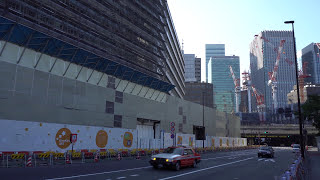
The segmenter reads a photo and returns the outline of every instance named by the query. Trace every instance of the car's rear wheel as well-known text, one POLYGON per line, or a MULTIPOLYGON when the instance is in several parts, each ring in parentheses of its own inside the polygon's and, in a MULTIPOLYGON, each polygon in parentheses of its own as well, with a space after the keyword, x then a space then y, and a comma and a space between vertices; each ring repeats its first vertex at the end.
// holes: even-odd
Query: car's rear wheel
POLYGON ((197 163, 195 159, 193 162, 193 166, 191 167, 196 168, 197 167, 197 163))
POLYGON ((153 165, 154 170, 155 169, 158 169, 158 165, 153 165))
POLYGON ((178 171, 180 170, 180 162, 178 161, 175 166, 175 170, 178 171))

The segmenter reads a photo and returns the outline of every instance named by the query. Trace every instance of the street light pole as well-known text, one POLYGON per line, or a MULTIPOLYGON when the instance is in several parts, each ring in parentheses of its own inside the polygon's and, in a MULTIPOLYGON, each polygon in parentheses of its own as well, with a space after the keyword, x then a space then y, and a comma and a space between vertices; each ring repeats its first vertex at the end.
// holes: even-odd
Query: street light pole
POLYGON ((303 159, 304 157, 304 145, 303 140, 302 123, 301 107, 300 100, 300 95, 298 75, 298 68, 296 52, 296 45, 294 31, 294 21, 286 21, 283 23, 288 24, 292 24, 293 40, 294 47, 295 61, 296 80, 297 91, 298 107, 299 120, 300 138, 300 145, 301 155, 303 159))

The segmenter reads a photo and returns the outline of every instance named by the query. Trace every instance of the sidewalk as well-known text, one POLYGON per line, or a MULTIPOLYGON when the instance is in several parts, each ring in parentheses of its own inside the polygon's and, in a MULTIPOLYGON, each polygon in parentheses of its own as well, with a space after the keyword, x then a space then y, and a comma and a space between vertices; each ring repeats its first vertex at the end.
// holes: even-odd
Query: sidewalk
POLYGON ((307 169, 307 179, 312 180, 319 180, 320 178, 320 152, 318 152, 318 148, 314 147, 312 148, 310 148, 307 153, 306 163, 307 169))

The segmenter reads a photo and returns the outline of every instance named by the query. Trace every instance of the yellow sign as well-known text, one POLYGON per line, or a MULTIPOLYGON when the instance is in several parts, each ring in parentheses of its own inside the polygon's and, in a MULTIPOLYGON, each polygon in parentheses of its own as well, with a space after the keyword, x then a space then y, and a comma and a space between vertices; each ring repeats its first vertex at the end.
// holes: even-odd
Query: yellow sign
POLYGON ((228 147, 229 145, 229 139, 227 139, 227 143, 226 143, 228 147))
POLYGON ((222 139, 220 137, 220 148, 222 145, 222 139))
POLYGON ((107 145, 108 141, 108 135, 106 131, 102 130, 98 131, 98 132, 96 136, 96 144, 99 148, 103 148, 107 145))
POLYGON ((71 143, 70 141, 70 137, 71 131, 67 128, 61 128, 57 133, 55 137, 55 141, 58 147, 62 149, 64 149, 68 147, 71 143))

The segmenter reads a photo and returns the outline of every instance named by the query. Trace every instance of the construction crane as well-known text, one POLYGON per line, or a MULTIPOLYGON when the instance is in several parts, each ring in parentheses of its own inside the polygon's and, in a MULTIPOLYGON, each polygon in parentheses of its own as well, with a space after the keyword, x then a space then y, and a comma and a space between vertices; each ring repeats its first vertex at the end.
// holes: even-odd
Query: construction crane
POLYGON ((283 47, 285 40, 281 40, 280 43, 280 45, 278 49, 276 61, 274 67, 273 72, 269 72, 269 76, 270 80, 268 82, 268 86, 271 86, 272 90, 272 94, 274 106, 273 107, 275 111, 276 112, 278 108, 277 93, 277 81, 276 76, 277 78, 277 73, 279 66, 280 57, 283 47))
POLYGON ((308 62, 304 62, 302 66, 302 70, 299 71, 299 77, 298 75, 299 81, 299 85, 300 93, 299 97, 300 96, 302 104, 304 101, 305 103, 304 92, 304 85, 305 83, 304 79, 312 76, 309 74, 307 74, 307 68, 308 62))
POLYGON ((248 72, 246 71, 245 71, 241 74, 243 75, 242 77, 243 81, 242 85, 243 83, 243 90, 247 90, 248 98, 248 112, 250 113, 252 112, 251 103, 251 78, 250 80, 249 70, 248 72))
POLYGON ((232 76, 235 87, 235 94, 236 106, 235 104, 236 108, 236 113, 240 112, 239 111, 239 96, 241 91, 240 82, 239 84, 239 79, 236 79, 236 78, 233 71, 232 66, 229 66, 231 75, 232 76))
POLYGON ((253 86, 255 85, 252 85, 252 89, 254 93, 255 97, 257 101, 257 108, 259 113, 259 117, 261 122, 265 121, 264 110, 265 108, 264 97, 261 92, 260 94, 255 87, 253 86))

